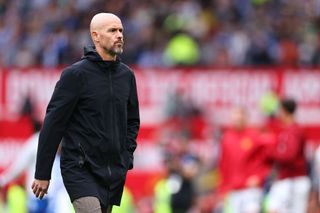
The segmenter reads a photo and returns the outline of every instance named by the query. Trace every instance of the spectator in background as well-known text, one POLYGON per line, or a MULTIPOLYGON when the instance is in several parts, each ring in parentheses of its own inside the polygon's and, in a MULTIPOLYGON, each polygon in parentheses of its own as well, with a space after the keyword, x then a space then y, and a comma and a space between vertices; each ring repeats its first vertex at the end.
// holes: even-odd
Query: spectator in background
POLYGON ((221 142, 221 154, 219 166, 219 170, 221 178, 221 182, 219 187, 219 191, 226 203, 224 207, 224 212, 226 211, 248 213, 257 213, 260 211, 260 207, 262 200, 262 186, 269 171, 269 166, 267 165, 265 155, 263 149, 264 148, 260 142, 259 132, 256 129, 247 127, 247 115, 244 108, 235 108, 232 114, 232 127, 224 131, 221 142))
POLYGON ((42 65, 49 67, 72 63, 80 57, 81 51, 78 46, 84 46, 90 43, 90 35, 86 27, 90 21, 88 17, 104 9, 117 14, 123 17, 123 23, 126 30, 127 48, 123 56, 123 60, 130 64, 136 64, 147 67, 159 66, 192 65, 226 66, 245 65, 286 65, 290 66, 319 64, 318 32, 319 28, 319 8, 314 1, 293 0, 289 1, 271 0, 220 0, 215 1, 173 0, 151 1, 139 0, 134 1, 122 0, 115 1, 91 0, 74 0, 56 1, 52 0, 36 1, 14 0, 10 1, 2 0, 0 4, 0 46, 0 60, 3 66, 29 66, 42 65), (179 45, 180 49, 176 50, 175 45, 179 45), (177 32, 183 32, 180 36, 177 32))
POLYGON ((199 167, 199 163, 197 159, 193 156, 189 154, 188 155, 182 156, 180 160, 180 167, 176 174, 177 174, 176 180, 179 187, 178 186, 174 192, 172 192, 171 198, 171 202, 172 212, 177 213, 182 213, 190 211, 193 207, 195 203, 196 193, 193 181, 196 176, 198 173, 199 167))
POLYGON ((274 148, 270 151, 268 158, 270 158, 275 166, 276 174, 276 179, 272 185, 268 197, 267 209, 269 213, 284 213, 288 212, 293 213, 303 213, 307 211, 307 206, 310 188, 311 184, 308 176, 307 175, 307 163, 305 157, 305 153, 304 149, 305 143, 302 130, 295 120, 295 114, 297 106, 296 102, 292 99, 286 98, 281 100, 278 114, 280 122, 279 126, 276 131, 276 140, 274 144, 274 148))
POLYGON ((169 94, 165 109, 166 119, 163 124, 159 127, 159 144, 164 151, 163 156, 171 156, 170 160, 166 161, 165 167, 169 172, 168 176, 157 183, 155 190, 155 212, 170 212, 176 204, 178 206, 184 203, 188 203, 189 200, 181 202, 181 198, 186 194, 186 190, 192 191, 193 195, 192 202, 192 210, 201 211, 212 211, 214 203, 211 198, 211 191, 216 185, 216 173, 213 168, 216 161, 218 147, 212 142, 211 127, 203 109, 193 103, 185 92, 184 88, 177 88, 173 92, 169 94), (168 179, 170 184, 175 177, 179 178, 178 184, 185 188, 178 192, 173 193, 168 185, 168 179), (178 164, 174 170, 171 167, 178 164))
POLYGON ((199 60, 199 49, 198 45, 194 39, 189 35, 184 33, 178 33, 171 38, 165 50, 164 56, 165 58, 165 64, 169 65, 170 66, 188 66, 197 64, 199 60))
POLYGON ((193 182, 195 177, 198 173, 199 168, 199 164, 198 159, 188 153, 175 153, 168 155, 165 163, 166 171, 165 177, 157 182, 155 186, 154 197, 155 197, 154 210, 155 213, 184 213, 190 211, 194 206, 196 197, 196 193, 193 182))

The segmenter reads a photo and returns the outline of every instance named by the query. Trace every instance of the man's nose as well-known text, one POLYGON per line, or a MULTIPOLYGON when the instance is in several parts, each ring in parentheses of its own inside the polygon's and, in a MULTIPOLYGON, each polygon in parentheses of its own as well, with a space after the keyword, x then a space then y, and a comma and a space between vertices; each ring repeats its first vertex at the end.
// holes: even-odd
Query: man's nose
POLYGON ((117 37, 122 39, 123 38, 123 34, 120 30, 119 32, 118 30, 117 37))

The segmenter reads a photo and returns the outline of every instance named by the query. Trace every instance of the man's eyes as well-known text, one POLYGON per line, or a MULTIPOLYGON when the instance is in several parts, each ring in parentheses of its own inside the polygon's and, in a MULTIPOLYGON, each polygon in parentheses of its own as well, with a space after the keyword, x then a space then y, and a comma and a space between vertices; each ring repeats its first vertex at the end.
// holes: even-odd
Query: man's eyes
POLYGON ((119 29, 113 28, 108 31, 110 32, 117 32, 118 31, 122 33, 123 31, 123 29, 119 29))

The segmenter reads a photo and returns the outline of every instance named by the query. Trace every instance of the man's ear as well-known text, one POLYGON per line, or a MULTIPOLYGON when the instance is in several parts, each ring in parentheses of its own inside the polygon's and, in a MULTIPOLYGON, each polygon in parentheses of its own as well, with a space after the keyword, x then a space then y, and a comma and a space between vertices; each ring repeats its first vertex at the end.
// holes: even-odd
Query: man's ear
POLYGON ((92 31, 91 34, 92 39, 94 42, 98 42, 99 41, 98 37, 98 33, 96 31, 92 31))

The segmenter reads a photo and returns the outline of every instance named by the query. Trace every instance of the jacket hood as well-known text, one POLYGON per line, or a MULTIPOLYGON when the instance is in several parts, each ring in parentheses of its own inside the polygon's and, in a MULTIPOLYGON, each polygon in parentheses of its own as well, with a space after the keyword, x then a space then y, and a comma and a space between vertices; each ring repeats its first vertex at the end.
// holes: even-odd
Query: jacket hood
POLYGON ((89 46, 85 46, 84 49, 84 54, 82 58, 83 59, 85 58, 92 61, 103 61, 103 60, 99 54, 97 52, 95 46, 91 45, 89 46))
POLYGON ((85 46, 84 49, 84 54, 82 58, 83 59, 87 59, 91 61, 97 62, 101 62, 102 64, 109 65, 118 65, 120 62, 120 60, 118 56, 117 55, 116 61, 104 61, 101 57, 96 50, 95 46, 93 45, 89 45, 91 46, 85 46))

